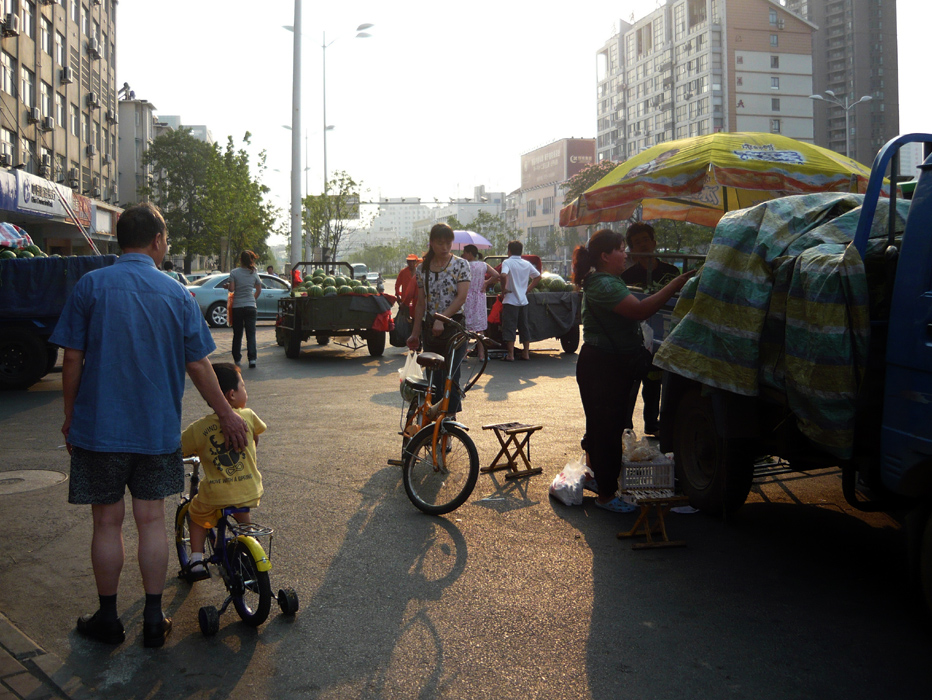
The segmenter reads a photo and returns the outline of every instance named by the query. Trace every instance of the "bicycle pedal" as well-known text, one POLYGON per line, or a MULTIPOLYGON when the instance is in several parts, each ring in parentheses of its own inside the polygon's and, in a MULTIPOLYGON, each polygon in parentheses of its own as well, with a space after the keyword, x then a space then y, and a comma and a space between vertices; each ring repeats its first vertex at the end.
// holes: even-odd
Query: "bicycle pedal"
POLYGON ((393 466, 404 466, 404 462, 402 460, 394 459, 391 459, 387 460, 388 465, 393 466))

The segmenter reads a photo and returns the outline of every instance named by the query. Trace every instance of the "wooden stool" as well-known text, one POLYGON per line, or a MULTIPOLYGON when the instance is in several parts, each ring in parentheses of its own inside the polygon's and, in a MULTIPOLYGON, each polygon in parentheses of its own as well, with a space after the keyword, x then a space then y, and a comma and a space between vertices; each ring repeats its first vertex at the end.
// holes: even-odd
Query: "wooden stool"
POLYGON ((527 425, 514 422, 482 426, 484 430, 493 430, 501 446, 500 450, 493 461, 489 466, 481 468, 480 472, 485 473, 509 468, 510 472, 504 478, 509 479, 514 479, 542 473, 542 468, 531 468, 529 440, 532 434, 544 427, 540 425, 527 425), (526 468, 522 470, 518 469, 518 456, 522 460, 526 468), (518 440, 518 435, 524 435, 523 439, 518 440), (528 450, 525 455, 525 446, 528 450), (505 460, 500 465, 500 460, 505 460))
POLYGON ((685 540, 670 541, 668 537, 665 525, 664 517, 671 507, 688 504, 688 497, 674 494, 673 490, 634 490, 621 492, 628 497, 641 509, 634 526, 628 531, 617 533, 619 539, 644 535, 647 541, 633 544, 632 549, 640 549, 674 547, 686 546, 685 540), (655 511, 657 519, 652 525, 649 518, 652 507, 655 511), (660 532, 662 539, 658 541, 653 540, 652 535, 660 532))

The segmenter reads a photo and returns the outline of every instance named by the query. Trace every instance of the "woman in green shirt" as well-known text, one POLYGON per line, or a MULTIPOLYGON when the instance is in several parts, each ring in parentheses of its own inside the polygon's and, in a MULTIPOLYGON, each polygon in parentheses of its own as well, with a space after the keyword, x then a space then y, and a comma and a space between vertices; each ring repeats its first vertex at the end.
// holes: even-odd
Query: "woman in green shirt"
POLYGON ((615 495, 622 461, 622 430, 632 427, 629 399, 635 380, 634 365, 644 347, 639 322, 650 318, 682 287, 692 274, 680 275, 652 296, 640 300, 631 294, 620 276, 626 265, 625 240, 621 234, 604 228, 594 234, 587 245, 576 247, 573 258, 573 280, 583 288, 582 316, 584 341, 577 363, 577 382, 586 417, 585 447, 597 484, 588 483, 586 487, 597 491, 596 506, 617 512, 632 512, 634 508, 615 495))

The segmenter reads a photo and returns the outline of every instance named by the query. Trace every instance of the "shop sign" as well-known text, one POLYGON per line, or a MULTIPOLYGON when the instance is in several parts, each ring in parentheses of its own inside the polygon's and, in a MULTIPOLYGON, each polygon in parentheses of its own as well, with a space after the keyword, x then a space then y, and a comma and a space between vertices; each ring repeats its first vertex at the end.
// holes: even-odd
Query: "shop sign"
POLYGON ((66 210, 62 203, 58 193, 62 194, 66 201, 72 201, 72 189, 53 183, 46 179, 35 176, 21 170, 16 170, 16 188, 17 198, 16 209, 22 212, 52 217, 69 218, 66 210))

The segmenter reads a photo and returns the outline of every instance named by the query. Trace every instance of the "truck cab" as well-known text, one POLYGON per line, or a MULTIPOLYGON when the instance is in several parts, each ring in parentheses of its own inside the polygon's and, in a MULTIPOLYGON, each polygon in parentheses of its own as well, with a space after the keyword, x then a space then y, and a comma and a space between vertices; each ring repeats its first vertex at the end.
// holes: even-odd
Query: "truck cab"
POLYGON ((358 280, 364 281, 367 279, 368 269, 367 265, 362 263, 355 263, 351 264, 352 272, 352 278, 358 280))

